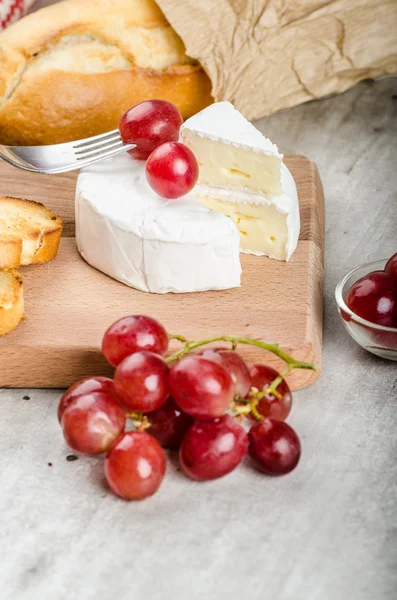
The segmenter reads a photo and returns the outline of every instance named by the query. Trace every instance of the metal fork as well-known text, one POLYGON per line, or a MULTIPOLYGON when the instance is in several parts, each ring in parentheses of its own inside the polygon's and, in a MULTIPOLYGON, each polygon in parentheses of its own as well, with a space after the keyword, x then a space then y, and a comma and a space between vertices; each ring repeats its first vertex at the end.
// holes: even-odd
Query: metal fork
POLYGON ((93 163, 129 150, 137 146, 133 144, 124 144, 117 129, 107 133, 72 142, 45 146, 8 146, 0 145, 0 157, 15 167, 32 172, 50 174, 61 173, 78 169, 93 163))

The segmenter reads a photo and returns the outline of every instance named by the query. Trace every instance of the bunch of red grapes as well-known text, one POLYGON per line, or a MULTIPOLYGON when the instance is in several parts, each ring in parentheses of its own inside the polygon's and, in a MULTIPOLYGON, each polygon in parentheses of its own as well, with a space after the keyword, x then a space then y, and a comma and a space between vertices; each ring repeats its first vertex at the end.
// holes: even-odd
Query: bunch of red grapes
POLYGON ((146 160, 146 179, 154 191, 164 198, 173 199, 181 197, 193 189, 198 179, 199 169, 197 159, 187 146, 178 142, 180 128, 183 122, 183 118, 177 107, 171 103, 163 100, 148 100, 140 103, 129 109, 122 117, 119 124, 119 129, 122 140, 126 144, 135 143, 136 147, 128 152, 137 160, 146 160))
POLYGON ((92 377, 78 382, 65 392, 59 404, 58 415, 66 441, 74 451, 90 455, 106 453, 105 475, 111 489, 122 498, 130 500, 148 497, 159 488, 166 470, 166 458, 163 448, 178 450, 181 467, 190 478, 202 481, 216 479, 229 473, 239 465, 248 451, 256 467, 268 475, 280 475, 292 471, 299 461, 301 449, 298 436, 285 420, 291 410, 292 398, 288 384, 273 368, 263 365, 247 365, 238 353, 230 349, 209 346, 198 353, 191 353, 186 345, 179 360, 173 355, 166 359, 170 336, 158 321, 146 316, 128 316, 111 325, 103 337, 102 351, 108 362, 116 368, 114 378, 92 377), (268 394, 268 388, 278 377, 278 386, 268 394), (127 421, 134 428, 126 431, 127 421), (243 425, 249 423, 249 432, 243 425))
POLYGON ((397 327, 397 252, 388 261, 383 271, 375 271, 366 275, 353 284, 348 293, 346 302, 351 311, 360 317, 372 323, 389 327, 397 327))

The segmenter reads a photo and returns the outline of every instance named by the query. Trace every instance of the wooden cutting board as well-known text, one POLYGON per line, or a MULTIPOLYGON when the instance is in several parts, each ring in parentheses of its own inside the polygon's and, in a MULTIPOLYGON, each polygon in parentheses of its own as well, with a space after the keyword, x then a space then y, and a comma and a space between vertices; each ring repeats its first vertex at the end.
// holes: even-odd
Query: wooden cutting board
MULTIPOLYGON (((62 216, 65 224, 58 257, 52 263, 21 268, 25 295, 25 320, 15 331, 0 339, 0 386, 21 387, 65 387, 79 379, 91 375, 110 375, 113 371, 100 354, 101 338, 107 327, 115 320, 128 314, 146 314, 158 318, 170 333, 183 335, 192 340, 227 334, 256 338, 279 344, 298 359, 316 363, 321 369, 324 236, 324 202, 322 186, 315 164, 301 155, 287 155, 285 161, 297 183, 301 215, 301 233, 298 248, 288 263, 241 254, 243 274, 241 288, 224 291, 160 295, 141 292, 119 283, 90 267, 77 253, 74 236, 74 196, 76 173, 53 176, 34 175, 20 171, 0 161, 0 195, 18 196, 42 202, 62 216)), ((256 348, 241 346, 241 353, 247 360, 268 362, 279 369, 284 364, 272 355, 256 348)), ((288 377, 293 390, 312 384, 319 374, 311 371, 296 370, 288 377)))

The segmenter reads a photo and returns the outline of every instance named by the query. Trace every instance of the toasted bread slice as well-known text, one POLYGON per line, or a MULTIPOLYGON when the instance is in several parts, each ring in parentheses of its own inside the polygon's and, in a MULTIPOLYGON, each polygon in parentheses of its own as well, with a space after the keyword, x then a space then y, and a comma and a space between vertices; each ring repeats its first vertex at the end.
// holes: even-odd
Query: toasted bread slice
POLYGON ((0 197, 0 269, 15 268, 24 265, 48 262, 56 257, 62 230, 62 220, 43 205, 26 199, 7 197, 0 197))
POLYGON ((9 270, 0 271, 0 336, 4 335, 14 330, 23 318, 24 308, 23 285, 21 278, 16 270, 11 269, 9 270))

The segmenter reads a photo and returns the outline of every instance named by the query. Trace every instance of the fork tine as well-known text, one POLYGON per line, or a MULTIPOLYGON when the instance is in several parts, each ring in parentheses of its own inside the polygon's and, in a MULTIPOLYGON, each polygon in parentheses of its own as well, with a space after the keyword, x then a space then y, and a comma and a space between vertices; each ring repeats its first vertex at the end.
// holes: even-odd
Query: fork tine
POLYGON ((74 147, 75 154, 78 154, 89 151, 106 146, 107 145, 114 142, 120 142, 121 138, 119 134, 114 134, 113 136, 105 138, 89 144, 82 146, 74 147))
POLYGON ((108 145, 91 150, 86 151, 82 151, 76 152, 76 159, 81 160, 87 158, 92 158, 96 156, 106 156, 107 152, 114 149, 123 148, 124 146, 123 142, 120 139, 119 141, 108 145))
POLYGON ((73 142, 73 148, 78 148, 83 147, 87 145, 89 145, 98 140, 99 141, 104 140, 107 138, 112 137, 116 134, 120 135, 119 134, 118 128, 114 130, 98 135, 87 138, 81 140, 77 140, 74 144, 73 142))
POLYGON ((85 166, 130 150, 137 146, 134 144, 123 144, 122 139, 118 139, 117 132, 114 131, 102 136, 95 136, 96 140, 101 139, 99 145, 94 143, 93 147, 90 146, 89 140, 78 142, 77 146, 88 143, 85 148, 85 151, 79 152, 79 156, 75 154, 74 142, 45 146, 18 146, 12 147, 4 146, 0 146, 0 157, 16 167, 30 172, 51 174, 62 173, 79 169, 85 166))
POLYGON ((77 159, 78 163, 76 168, 83 168, 83 167, 98 161, 118 154, 124 151, 126 151, 135 147, 135 145, 132 144, 128 145, 122 145, 107 152, 90 158, 83 158, 77 159))
POLYGON ((108 149, 112 148, 116 144, 123 144, 123 141, 119 138, 114 138, 104 142, 95 144, 92 146, 88 146, 82 149, 75 151, 76 157, 80 155, 88 155, 89 153, 106 151, 108 149))

